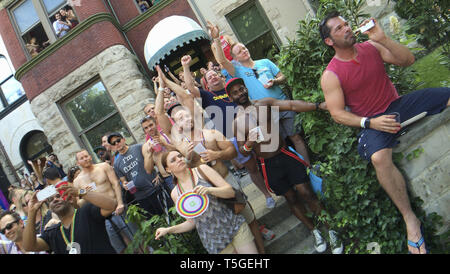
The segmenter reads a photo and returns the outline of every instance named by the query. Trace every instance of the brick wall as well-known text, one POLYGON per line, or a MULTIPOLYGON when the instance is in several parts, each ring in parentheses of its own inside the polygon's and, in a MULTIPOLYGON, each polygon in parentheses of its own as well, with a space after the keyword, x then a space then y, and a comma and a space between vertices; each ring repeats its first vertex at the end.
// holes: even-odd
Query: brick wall
POLYGON ((6 9, 2 9, 0 12, 0 35, 1 35, 13 65, 16 70, 23 64, 27 61, 26 56, 18 39, 18 37, 9 18, 8 13, 6 9))
POLYGON ((122 1, 124 0, 111 0, 110 2, 118 19, 120 24, 124 24, 128 22, 132 19, 139 15, 140 13, 137 7, 133 2, 134 0, 122 1))
POLYGON ((47 89, 62 78, 95 56, 102 51, 113 45, 121 44, 127 47, 127 44, 120 31, 111 23, 107 21, 103 21, 92 26, 81 34, 76 37, 68 43, 34 67, 22 77, 21 82, 26 92, 28 99, 31 101, 38 95, 47 89))
POLYGON ((144 47, 148 34, 155 24, 161 20, 169 16, 176 15, 185 16, 190 18, 199 23, 194 13, 186 0, 177 0, 172 3, 134 28, 129 31, 126 34, 128 38, 140 60, 144 64, 146 64, 144 54, 144 47))

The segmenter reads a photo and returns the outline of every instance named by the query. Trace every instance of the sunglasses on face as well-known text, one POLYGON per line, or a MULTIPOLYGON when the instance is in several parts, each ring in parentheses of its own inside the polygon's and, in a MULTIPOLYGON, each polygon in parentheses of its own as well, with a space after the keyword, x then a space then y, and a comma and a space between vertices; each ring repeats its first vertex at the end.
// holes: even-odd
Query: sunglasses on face
POLYGON ((253 72, 256 78, 259 78, 259 75, 256 69, 252 69, 253 72))
POLYGON ((7 230, 11 230, 14 224, 19 222, 19 220, 16 220, 6 225, 5 228, 1 229, 0 232, 1 234, 5 235, 6 231, 7 230))
POLYGON ((114 146, 121 142, 122 138, 118 138, 120 139, 117 139, 111 143, 111 145, 115 145, 114 146))

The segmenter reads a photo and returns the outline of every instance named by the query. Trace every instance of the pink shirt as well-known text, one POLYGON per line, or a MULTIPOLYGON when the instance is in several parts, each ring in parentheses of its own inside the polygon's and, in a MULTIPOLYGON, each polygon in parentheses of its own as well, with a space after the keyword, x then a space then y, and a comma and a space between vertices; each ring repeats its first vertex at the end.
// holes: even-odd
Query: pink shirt
POLYGON ((357 51, 356 60, 346 61, 341 61, 334 57, 327 66, 326 70, 331 71, 336 75, 340 82, 341 87, 344 93, 345 101, 346 106, 350 107, 352 113, 364 117, 368 117, 385 112, 390 104, 399 97, 399 96, 393 84, 389 78, 385 70, 384 63, 378 50, 373 45, 367 42, 354 45, 357 51))

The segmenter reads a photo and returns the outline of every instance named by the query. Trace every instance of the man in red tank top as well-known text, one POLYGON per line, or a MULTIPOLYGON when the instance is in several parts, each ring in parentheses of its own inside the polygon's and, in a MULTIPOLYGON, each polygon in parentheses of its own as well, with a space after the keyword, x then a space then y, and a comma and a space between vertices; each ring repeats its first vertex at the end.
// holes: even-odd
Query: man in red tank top
POLYGON ((415 58, 408 48, 391 40, 384 32, 374 19, 375 26, 363 33, 368 35, 370 40, 360 44, 356 44, 356 38, 348 23, 337 13, 331 13, 320 23, 320 33, 324 42, 335 50, 335 55, 322 75, 321 83, 328 109, 334 120, 338 123, 350 126, 363 128, 359 136, 358 150, 361 157, 371 162, 375 168, 378 180, 399 210, 405 221, 407 230, 408 248, 410 253, 427 253, 421 230, 421 224, 411 208, 404 179, 392 160, 392 148, 399 142, 394 138, 401 127, 400 123, 424 111, 431 115, 443 111, 449 104, 450 89, 442 88, 419 90, 400 97, 385 71, 384 63, 388 63, 403 66, 409 66, 414 63, 415 58), (393 112, 399 113, 400 119, 396 120, 393 112), (350 107, 350 111, 345 110, 346 106, 350 107))

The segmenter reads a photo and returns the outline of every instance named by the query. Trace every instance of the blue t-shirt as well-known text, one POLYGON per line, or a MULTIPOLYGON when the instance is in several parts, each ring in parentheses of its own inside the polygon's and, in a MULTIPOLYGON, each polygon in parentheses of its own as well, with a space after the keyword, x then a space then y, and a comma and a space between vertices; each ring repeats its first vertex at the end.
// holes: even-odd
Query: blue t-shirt
POLYGON ((268 80, 276 78, 276 75, 281 71, 273 62, 268 59, 262 59, 256 61, 253 69, 242 66, 238 61, 231 61, 235 69, 235 76, 243 79, 246 86, 248 90, 249 96, 251 100, 257 100, 262 99, 268 97, 274 98, 280 100, 284 100, 288 98, 286 96, 278 85, 274 85, 269 89, 264 88, 264 86, 261 81, 266 82, 268 80), (255 69, 258 75, 258 79, 253 70, 255 69))
POLYGON ((222 134, 228 138, 232 138, 234 136, 232 126, 235 115, 235 110, 236 104, 232 102, 225 90, 225 89, 218 91, 214 92, 206 91, 199 88, 202 101, 202 108, 205 109, 210 118, 213 122, 215 126, 215 129, 219 130, 222 134))
POLYGON ((261 81, 266 82, 271 79, 275 79, 276 75, 281 71, 273 62, 267 59, 256 60, 253 69, 245 67, 236 61, 232 61, 235 71, 235 77, 238 77, 244 79, 244 83, 248 90, 248 94, 251 100, 259 100, 268 97, 274 98, 280 100, 285 100, 288 98, 286 96, 278 85, 274 85, 269 89, 264 88, 264 86, 261 81), (253 71, 254 68, 258 75, 258 79, 253 71))

